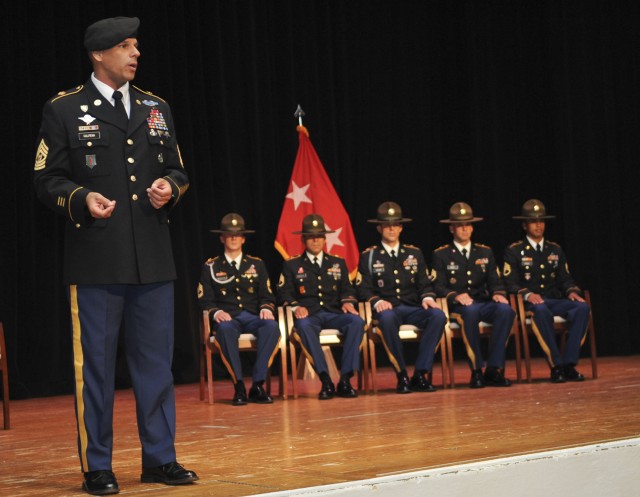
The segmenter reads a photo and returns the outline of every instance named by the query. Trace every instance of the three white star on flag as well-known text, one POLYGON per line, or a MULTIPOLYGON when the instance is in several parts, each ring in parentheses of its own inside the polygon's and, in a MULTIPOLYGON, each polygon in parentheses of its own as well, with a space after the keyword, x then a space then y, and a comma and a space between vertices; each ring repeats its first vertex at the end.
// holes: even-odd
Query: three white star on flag
POLYGON ((285 197, 294 200, 294 210, 297 210, 301 202, 302 203, 312 203, 312 200, 307 197, 306 193, 310 186, 310 184, 300 187, 292 179, 292 191, 285 197))

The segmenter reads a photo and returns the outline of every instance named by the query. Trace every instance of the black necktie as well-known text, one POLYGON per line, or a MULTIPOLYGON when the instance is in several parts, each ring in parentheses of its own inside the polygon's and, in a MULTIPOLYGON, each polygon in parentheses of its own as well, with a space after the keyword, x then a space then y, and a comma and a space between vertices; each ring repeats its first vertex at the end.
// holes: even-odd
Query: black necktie
POLYGON ((319 261, 317 257, 314 257, 313 262, 313 264, 317 267, 315 268, 320 269, 320 265, 319 261))
POLYGON ((390 254, 393 259, 396 259, 396 254, 395 250, 391 250, 390 254))
POLYGON ((537 244, 536 247, 536 251, 537 253, 541 253, 542 249, 541 248, 541 244, 537 244))
POLYGON ((463 248, 461 252, 464 257, 467 258, 467 249, 465 248, 463 248))
POLYGON ((112 95, 115 101, 115 108, 118 113, 121 117, 123 117, 127 122, 129 118, 123 104, 122 100, 123 96, 121 92, 117 90, 112 95))
POLYGON ((233 260, 232 262, 231 260, 231 265, 233 269, 233 272, 237 274, 237 265, 235 260, 233 260))

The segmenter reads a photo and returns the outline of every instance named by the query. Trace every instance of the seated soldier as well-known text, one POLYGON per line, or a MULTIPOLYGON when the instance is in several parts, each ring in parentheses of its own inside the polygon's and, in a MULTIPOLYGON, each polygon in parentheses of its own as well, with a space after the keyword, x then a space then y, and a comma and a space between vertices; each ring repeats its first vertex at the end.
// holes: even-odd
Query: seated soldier
POLYGON ((387 353, 397 375, 396 393, 404 394, 412 391, 432 393, 435 389, 425 375, 431 371, 436 348, 443 334, 446 318, 435 300, 436 295, 429 280, 427 268, 422 251, 417 247, 400 243, 400 235, 404 224, 412 219, 403 218, 400 206, 393 202, 384 202, 378 207, 377 218, 367 221, 377 224, 377 230, 381 236, 381 246, 373 246, 363 251, 360 257, 357 282, 358 297, 371 303, 374 318, 378 321, 387 353), (413 377, 409 380, 407 372, 402 343, 399 335, 399 329, 402 324, 411 324, 422 330, 413 377))
POLYGON ((295 332, 301 341, 303 350, 322 383, 319 400, 328 400, 336 395, 347 398, 357 397, 357 393, 350 384, 350 379, 359 368, 359 352, 364 333, 364 323, 355 307, 357 303, 354 289, 349 279, 349 273, 344 259, 324 252, 326 234, 334 232, 326 230, 323 218, 317 214, 310 214, 303 219, 302 230, 293 234, 301 234, 306 250, 304 254, 296 256, 284 262, 279 283, 279 297, 284 305, 291 305, 295 319, 295 332), (328 373, 328 366, 319 339, 321 329, 339 329, 344 336, 340 379, 335 388, 328 373))
POLYGON ((449 218, 439 222, 449 224, 449 229, 454 241, 435 250, 432 257, 432 267, 435 272, 434 286, 438 295, 447 298, 450 312, 460 314, 463 322, 461 328, 471 371, 470 388, 479 388, 487 386, 509 387, 511 383, 503 374, 507 341, 515 318, 515 313, 506 299, 506 292, 491 248, 471 241, 474 228, 472 224, 483 220, 474 216, 470 205, 458 201, 449 209, 449 218), (486 368, 483 373, 484 362, 481 350, 479 322, 492 323, 491 342, 489 348, 486 368))
POLYGON ((503 273, 508 292, 522 295, 525 301, 525 308, 533 313, 532 328, 546 356, 551 369, 550 380, 554 383, 562 383, 566 381, 583 381, 585 377, 574 368, 579 359, 579 351, 587 331, 590 312, 590 308, 581 295, 581 290, 575 283, 569 271, 565 254, 559 245, 544 238, 546 220, 556 217, 547 214, 543 203, 535 199, 530 199, 523 204, 521 216, 514 216, 513 219, 522 220, 522 227, 525 232, 525 239, 512 244, 505 250, 503 273), (554 315, 560 316, 569 322, 568 338, 563 355, 561 354, 556 342, 553 319, 554 315))
POLYGON ((200 309, 210 311, 211 326, 219 346, 221 355, 234 383, 235 393, 232 402, 234 406, 245 405, 248 401, 262 404, 273 403, 272 399, 266 392, 263 387, 269 367, 277 349, 280 339, 279 327, 274 318, 275 298, 272 292, 266 267, 261 259, 243 254, 242 247, 245 242, 245 235, 255 231, 245 229, 244 219, 236 213, 229 213, 222 218, 220 229, 210 231, 220 234, 220 240, 224 248, 224 254, 206 261, 202 270, 198 292, 200 309), (256 335, 258 344, 256 361, 253 370, 253 382, 247 398, 238 345, 238 339, 241 333, 250 333, 256 335))

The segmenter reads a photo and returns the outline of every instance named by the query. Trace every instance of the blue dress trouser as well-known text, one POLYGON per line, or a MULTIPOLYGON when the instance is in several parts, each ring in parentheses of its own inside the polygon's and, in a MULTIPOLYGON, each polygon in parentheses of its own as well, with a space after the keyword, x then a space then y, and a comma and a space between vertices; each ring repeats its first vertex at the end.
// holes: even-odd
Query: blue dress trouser
POLYGON ((243 333, 251 333, 257 337, 257 353, 252 375, 253 382, 260 382, 266 379, 267 371, 272 358, 276 352, 280 337, 279 327, 277 321, 262 319, 257 315, 247 311, 243 311, 230 321, 224 321, 213 324, 213 328, 216 332, 216 339, 220 345, 223 361, 229 370, 234 383, 243 380, 242 367, 238 344, 238 338, 243 333))
POLYGON ((484 365, 481 349, 481 344, 479 324, 481 321, 492 324, 487 367, 503 369, 505 362, 507 341, 516 315, 512 308, 507 304, 490 301, 491 302, 475 302, 470 305, 452 305, 450 309, 452 313, 460 314, 463 322, 461 329, 471 369, 481 369, 484 365))
POLYGON ((412 325, 422 330, 415 367, 416 372, 422 373, 431 371, 437 346, 441 339, 446 321, 446 317, 443 311, 437 308, 424 309, 420 306, 410 306, 402 304, 391 309, 383 311, 374 315, 383 336, 384 345, 390 360, 396 372, 406 371, 406 366, 402 342, 399 336, 399 329, 402 324, 412 325))
POLYGON ((532 329, 544 352, 551 367, 563 365, 575 365, 579 362, 580 348, 585 339, 589 321, 590 309, 588 303, 573 301, 566 299, 549 299, 545 298, 544 303, 535 305, 527 302, 525 305, 527 310, 533 312, 532 329), (569 325, 567 342, 563 353, 561 356, 557 343, 553 320, 553 316, 559 316, 568 321, 569 325))
POLYGON ((83 471, 112 470, 114 385, 118 335, 123 320, 126 357, 135 395, 138 431, 142 447, 142 467, 152 467, 162 465, 176 460, 174 444, 175 434, 175 404, 173 379, 171 370, 174 340, 174 298, 173 282, 140 285, 71 285, 68 290, 71 309, 76 411, 79 454, 83 471))
POLYGON ((328 368, 319 339, 319 335, 322 329, 338 329, 343 335, 343 348, 341 366, 341 374, 348 374, 359 370, 359 352, 364 333, 364 322, 360 316, 347 313, 341 314, 325 311, 321 311, 305 318, 295 320, 294 331, 301 339, 303 351, 310 361, 317 374, 328 373, 328 368))

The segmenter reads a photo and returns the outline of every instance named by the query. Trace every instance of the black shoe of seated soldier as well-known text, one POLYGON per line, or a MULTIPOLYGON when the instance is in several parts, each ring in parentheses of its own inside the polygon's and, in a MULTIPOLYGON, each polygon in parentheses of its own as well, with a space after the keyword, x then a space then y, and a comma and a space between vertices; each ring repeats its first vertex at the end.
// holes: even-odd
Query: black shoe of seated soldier
POLYGON ((473 369, 471 375, 469 386, 471 388, 482 388, 486 387, 485 380, 482 369, 473 369))
POLYGON ((488 367, 485 371, 484 376, 485 383, 487 386, 502 387, 509 387, 513 384, 509 379, 505 378, 501 370, 497 368, 492 367, 488 367))
POLYGON ((551 369, 550 378, 551 383, 564 383, 567 381, 564 375, 564 368, 561 366, 555 366, 551 369))
POLYGON ((356 391, 352 387, 350 383, 349 379, 344 378, 339 381, 336 385, 336 396, 344 398, 356 398, 358 395, 356 391))
POLYGON ((568 364, 564 366, 564 376, 567 381, 571 381, 580 382, 585 380, 585 378, 582 374, 578 372, 572 364, 568 364))
POLYGON ((248 401, 253 403, 264 404, 269 404, 273 403, 272 397, 268 395, 264 388, 261 384, 255 383, 257 384, 253 384, 249 391, 248 401))
POLYGON ((239 381, 234 384, 235 391, 234 396, 232 400, 232 406, 241 406, 246 405, 248 401, 246 391, 244 384, 242 380, 239 381))
POLYGON ((396 393, 403 394, 411 393, 410 382, 408 376, 404 373, 398 373, 398 380, 397 382, 396 393))
POLYGON ((410 387, 411 391, 420 392, 434 392, 437 390, 433 386, 425 376, 424 374, 417 374, 419 375, 414 374, 410 381, 410 387))

